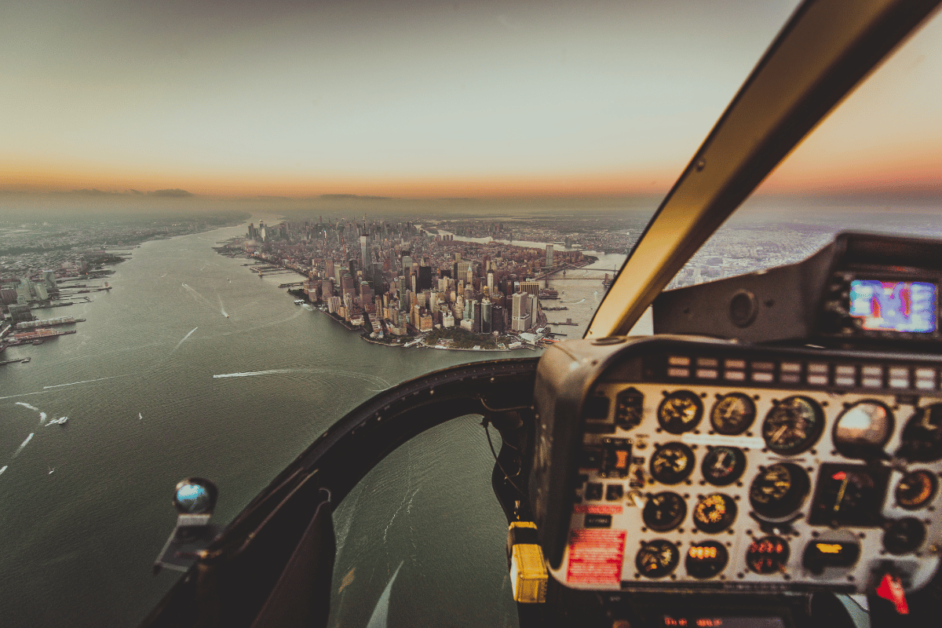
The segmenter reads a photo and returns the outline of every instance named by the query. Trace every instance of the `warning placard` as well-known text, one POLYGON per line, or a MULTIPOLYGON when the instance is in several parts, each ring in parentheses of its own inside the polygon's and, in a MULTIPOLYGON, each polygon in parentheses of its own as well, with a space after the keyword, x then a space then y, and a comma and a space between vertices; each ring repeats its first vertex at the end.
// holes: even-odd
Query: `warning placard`
POLYGON ((621 514, 623 510, 622 506, 618 505, 589 505, 582 504, 574 506, 574 513, 599 514, 621 514))
POLYGON ((567 569, 567 582, 574 584, 598 584, 619 585, 626 540, 626 530, 575 529, 571 531, 569 543, 569 557, 567 569))

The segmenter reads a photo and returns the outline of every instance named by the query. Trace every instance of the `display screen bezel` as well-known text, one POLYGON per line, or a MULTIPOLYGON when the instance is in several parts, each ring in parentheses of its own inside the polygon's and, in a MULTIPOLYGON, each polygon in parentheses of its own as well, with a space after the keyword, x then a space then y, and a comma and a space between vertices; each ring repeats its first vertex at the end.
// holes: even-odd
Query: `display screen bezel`
POLYGON ((916 337, 925 337, 938 336, 940 332, 939 325, 939 300, 940 288, 938 282, 928 278, 891 276, 869 275, 857 275, 847 281, 847 312, 850 317, 860 322, 860 330, 865 333, 874 334, 909 335, 916 337), (908 284, 922 284, 932 288, 933 302, 929 310, 931 318, 931 329, 916 330, 912 329, 901 329, 888 325, 868 325, 867 321, 873 317, 853 313, 854 297, 853 299, 854 284, 858 282, 875 282, 885 283, 908 284))

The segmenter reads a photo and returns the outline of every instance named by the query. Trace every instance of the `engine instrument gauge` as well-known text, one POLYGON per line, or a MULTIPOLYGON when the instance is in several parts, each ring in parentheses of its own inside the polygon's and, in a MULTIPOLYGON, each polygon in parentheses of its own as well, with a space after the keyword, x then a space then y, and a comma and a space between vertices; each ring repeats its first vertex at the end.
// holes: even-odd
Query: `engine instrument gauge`
POLYGON ((726 566, 728 562, 728 552, 722 544, 714 541, 704 541, 691 546, 687 552, 685 560, 686 571, 689 576, 699 579, 711 578, 721 572, 726 566))
POLYGON ((671 485, 679 483, 686 479, 692 472, 695 465, 695 457, 690 447, 680 442, 670 442, 657 449, 651 457, 650 470, 652 477, 660 483, 671 485))
POLYGON ((618 393, 616 400, 615 419, 616 424, 626 431, 638 426, 641 422, 643 417, 643 409, 644 395, 635 388, 629 388, 618 393))
POLYGON ((649 497, 642 513, 643 520, 646 526, 652 530, 662 532, 670 530, 678 526, 686 516, 687 510, 686 504, 681 496, 673 492, 662 492, 649 497))
POLYGON ((886 405, 878 401, 866 400, 851 405, 842 412, 835 423, 833 437, 835 448, 844 456, 854 458, 865 458, 881 453, 893 430, 894 421, 892 412, 886 405))
POLYGON ((661 539, 643 543, 636 557, 636 567, 639 573, 648 578, 662 578, 673 572, 679 562, 679 550, 674 544, 668 541, 661 539))
POLYGON ((902 433, 902 445, 899 452, 900 456, 912 461, 925 462, 933 462, 942 458, 942 402, 925 407, 918 408, 906 425, 902 433))
POLYGON ((673 434, 680 434, 695 429, 703 416, 703 405, 698 395, 690 391, 682 390, 668 394, 659 405, 657 412, 658 423, 667 432, 673 434))
POLYGON ((883 537, 883 546, 890 554, 899 555, 909 553, 921 546, 925 539, 926 531, 924 524, 916 518, 909 517, 891 522, 886 528, 883 537))
POLYGON ((811 447, 818 439, 822 431, 824 423, 824 414, 819 404, 811 398, 802 396, 792 396, 776 403, 766 416, 762 428, 762 435, 769 449, 782 455, 792 455, 800 453, 811 447))
POLYGON ((807 496, 810 486, 810 481, 805 471, 796 465, 789 463, 780 463, 768 467, 760 472, 753 480, 749 492, 750 503, 757 514, 769 518, 781 518, 787 516, 799 508, 807 496))
POLYGON ((935 495, 938 484, 935 476, 930 472, 923 470, 916 470, 905 475, 896 486, 895 493, 895 498, 898 505, 906 510, 914 510, 924 507, 935 495))
POLYGON ((776 536, 766 536, 752 542, 747 552, 746 561, 750 570, 757 574, 766 575, 781 573, 785 570, 790 553, 788 542, 780 537, 776 536))
POLYGON ((884 467, 828 463, 821 465, 816 484, 816 490, 807 521, 812 525, 819 525, 869 527, 879 526, 883 522, 880 513, 885 496, 890 471, 884 467))
POLYGON ((738 448, 722 446, 713 448, 704 457, 701 467, 701 471, 706 481, 717 486, 726 486, 738 480, 745 470, 746 460, 744 453, 738 448))
POLYGON ((695 507, 693 513, 693 520, 699 530, 709 533, 716 533, 725 530, 732 524, 736 517, 738 509, 733 499, 721 493, 713 493, 702 498, 695 507))
POLYGON ((732 393, 720 397, 714 405, 710 414, 710 421, 713 428, 717 433, 727 435, 738 435, 747 430, 752 424, 756 415, 755 405, 751 398, 741 393, 732 393))

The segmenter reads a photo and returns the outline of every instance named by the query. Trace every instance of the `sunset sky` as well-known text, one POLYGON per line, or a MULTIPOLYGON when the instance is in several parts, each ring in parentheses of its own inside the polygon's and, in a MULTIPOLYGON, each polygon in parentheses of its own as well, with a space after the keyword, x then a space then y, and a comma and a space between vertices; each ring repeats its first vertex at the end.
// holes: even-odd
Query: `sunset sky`
MULTIPOLYGON (((349 194, 412 197, 607 196, 662 193, 669 188, 797 3, 793 0, 649 1, 370 1, 33 0, 5 5, 0 17, 0 192, 58 192, 92 188, 106 191, 184 189, 197 195, 221 197, 349 194)), ((942 20, 937 15, 821 126, 766 183, 762 190, 779 193, 907 190, 942 193, 942 20)))

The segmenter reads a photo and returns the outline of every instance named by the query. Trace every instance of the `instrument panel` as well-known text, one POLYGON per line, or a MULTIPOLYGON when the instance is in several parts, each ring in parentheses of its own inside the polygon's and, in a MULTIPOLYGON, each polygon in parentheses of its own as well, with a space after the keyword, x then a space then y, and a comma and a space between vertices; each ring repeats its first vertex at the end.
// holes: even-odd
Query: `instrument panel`
POLYGON ((568 533, 554 577, 571 588, 595 590, 727 591, 732 592, 812 591, 867 592, 888 570, 898 574, 907 590, 921 587, 936 573, 942 541, 940 481, 942 474, 942 366, 896 360, 852 359, 845 353, 764 349, 761 354, 731 347, 676 343, 671 351, 627 351, 623 363, 611 366, 588 386, 583 408, 568 533))

